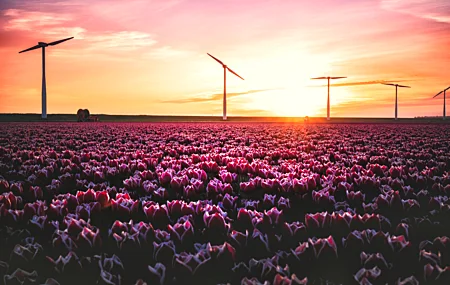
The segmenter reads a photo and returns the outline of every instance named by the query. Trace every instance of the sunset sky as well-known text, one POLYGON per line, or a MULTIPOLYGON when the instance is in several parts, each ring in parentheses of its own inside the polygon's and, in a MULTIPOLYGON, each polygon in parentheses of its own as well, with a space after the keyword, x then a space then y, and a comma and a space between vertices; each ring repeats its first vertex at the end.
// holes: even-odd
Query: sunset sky
MULTIPOLYGON (((0 113, 41 113, 41 50, 18 54, 21 50, 34 46, 39 41, 49 42, 72 36, 76 38, 46 50, 48 113, 75 113, 80 108, 86 108, 96 114, 201 115, 222 115, 223 68, 205 53, 211 53, 243 77, 244 81, 229 73, 227 77, 228 115, 251 116, 326 116, 326 81, 312 81, 310 77, 325 76, 349 76, 333 83, 340 84, 389 80, 412 86, 412 89, 399 89, 399 117, 442 115, 443 96, 431 99, 437 93, 450 85, 450 0, 324 0, 313 1, 291 0, 99 0, 54 1, 50 0, 0 0, 0 113)), ((394 113, 395 87, 377 84, 331 87, 331 117, 392 117, 394 113)))

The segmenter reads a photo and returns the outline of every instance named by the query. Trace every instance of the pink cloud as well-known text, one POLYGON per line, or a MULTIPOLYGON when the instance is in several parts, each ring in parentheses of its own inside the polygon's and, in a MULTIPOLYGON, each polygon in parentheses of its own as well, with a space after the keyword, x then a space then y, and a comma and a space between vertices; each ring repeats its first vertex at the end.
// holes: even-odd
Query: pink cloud
POLYGON ((388 10, 411 15, 417 17, 443 23, 450 23, 450 3, 446 0, 381 0, 381 7, 388 10))
POLYGON ((64 24, 72 20, 72 18, 68 15, 59 15, 52 13, 37 12, 33 12, 16 9, 8 9, 2 14, 7 18, 6 22, 3 27, 4 30, 9 31, 13 30, 30 31, 37 27, 56 26, 64 24))
POLYGON ((112 49, 116 51, 130 50, 139 49, 139 48, 151 46, 157 43, 157 42, 152 35, 146 33, 135 31, 122 31, 118 32, 109 32, 93 34, 86 37, 86 40, 89 44, 89 49, 112 49))

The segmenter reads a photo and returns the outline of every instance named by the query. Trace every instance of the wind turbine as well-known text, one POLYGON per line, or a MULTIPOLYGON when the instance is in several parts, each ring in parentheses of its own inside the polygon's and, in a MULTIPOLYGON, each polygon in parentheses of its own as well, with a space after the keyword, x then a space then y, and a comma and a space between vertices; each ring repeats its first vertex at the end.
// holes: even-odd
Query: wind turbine
POLYGON ((328 89, 327 106, 327 120, 330 120, 330 80, 346 78, 348 77, 333 77, 327 76, 329 77, 321 77, 311 78, 312 80, 327 79, 328 81, 328 89))
POLYGON ((208 52, 207 54, 219 63, 221 64, 224 69, 224 87, 223 106, 223 120, 227 120, 226 109, 226 72, 227 70, 243 80, 245 80, 244 79, 228 67, 221 61, 210 54, 208 52))
POLYGON ((42 48, 42 117, 43 119, 47 118, 46 90, 46 86, 45 67, 45 48, 49 46, 53 46, 61 43, 68 40, 73 39, 73 37, 72 37, 64 39, 48 43, 42 42, 38 42, 38 45, 32 47, 21 51, 19 53, 30 51, 35 49, 42 48))
POLYGON ((443 106, 443 120, 447 119, 446 118, 446 91, 450 89, 450 87, 447 88, 442 91, 441 91, 432 98, 434 98, 438 96, 442 93, 443 93, 443 99, 444 97, 443 106))
POLYGON ((380 84, 394 86, 396 87, 395 108, 395 120, 399 119, 398 118, 398 87, 405 88, 411 88, 410 86, 406 86, 397 84, 387 83, 382 83, 380 84))

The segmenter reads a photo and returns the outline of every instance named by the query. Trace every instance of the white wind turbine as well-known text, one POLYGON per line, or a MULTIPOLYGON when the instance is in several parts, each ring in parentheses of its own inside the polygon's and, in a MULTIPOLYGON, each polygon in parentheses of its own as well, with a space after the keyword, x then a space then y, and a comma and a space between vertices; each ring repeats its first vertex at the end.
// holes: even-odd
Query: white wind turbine
POLYGON ((227 70, 243 80, 245 80, 244 79, 228 67, 221 61, 210 54, 208 52, 207 54, 219 63, 221 64, 224 69, 224 87, 223 106, 223 120, 227 120, 226 109, 226 72, 227 70))
POLYGON ((395 108, 395 120, 399 119, 398 118, 398 87, 405 88, 411 88, 410 86, 406 86, 397 84, 387 83, 382 83, 380 84, 394 86, 396 87, 395 108))
POLYGON ((328 81, 328 89, 327 106, 327 120, 330 120, 330 80, 339 79, 348 78, 346 77, 333 77, 327 76, 329 77, 322 77, 310 78, 313 80, 318 80, 327 79, 328 81))
POLYGON ((450 87, 447 88, 441 91, 432 98, 434 98, 438 96, 443 93, 443 100, 444 98, 443 105, 443 120, 447 119, 446 118, 446 91, 450 89, 450 87))
POLYGON ((72 37, 64 39, 48 43, 42 42, 38 42, 38 45, 32 47, 21 51, 19 53, 30 51, 35 49, 42 48, 42 117, 43 119, 47 118, 47 114, 46 93, 46 87, 45 66, 45 48, 49 46, 53 46, 61 43, 68 40, 73 39, 73 37, 72 37))

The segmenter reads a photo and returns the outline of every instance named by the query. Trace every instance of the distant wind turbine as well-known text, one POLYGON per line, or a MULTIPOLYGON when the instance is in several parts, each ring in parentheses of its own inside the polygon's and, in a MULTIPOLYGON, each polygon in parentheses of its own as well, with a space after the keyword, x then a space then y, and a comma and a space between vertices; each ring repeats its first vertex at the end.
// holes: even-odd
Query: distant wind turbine
POLYGON ((399 119, 398 118, 398 87, 405 88, 411 88, 410 86, 406 86, 397 84, 387 83, 382 83, 380 84, 394 86, 396 87, 395 108, 395 120, 399 119))
POLYGON ((244 79, 228 67, 221 61, 210 54, 208 52, 207 54, 219 63, 221 64, 224 69, 224 86, 223 105, 223 120, 227 120, 226 109, 226 72, 227 70, 243 80, 245 80, 244 79))
POLYGON ((310 78, 313 80, 318 80, 327 79, 328 81, 328 89, 327 106, 327 120, 330 120, 330 80, 337 79, 348 78, 346 77, 332 77, 328 76, 330 77, 322 77, 310 78))
POLYGON ((45 65, 45 48, 49 46, 53 46, 61 43, 68 40, 73 39, 73 37, 72 37, 64 39, 48 43, 42 42, 38 42, 38 45, 32 47, 21 51, 19 53, 30 51, 35 49, 42 48, 42 117, 43 119, 47 118, 46 89, 45 65))
POLYGON ((443 106, 443 120, 447 119, 446 118, 446 91, 450 89, 450 87, 447 88, 441 91, 432 98, 434 98, 438 96, 443 93, 443 99, 444 97, 443 106))

